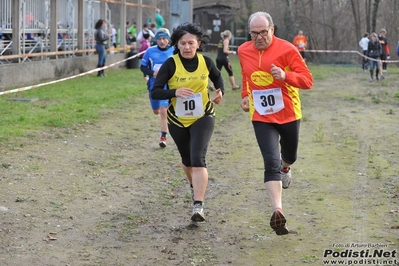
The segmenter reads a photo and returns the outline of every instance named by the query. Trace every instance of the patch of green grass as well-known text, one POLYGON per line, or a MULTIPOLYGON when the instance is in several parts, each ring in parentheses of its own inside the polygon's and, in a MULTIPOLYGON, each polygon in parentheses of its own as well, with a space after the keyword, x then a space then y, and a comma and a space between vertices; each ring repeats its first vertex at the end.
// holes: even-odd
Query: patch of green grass
POLYGON ((63 203, 57 203, 53 201, 49 203, 52 205, 53 209, 59 211, 57 210, 63 211, 67 209, 63 206, 63 203))
POLYGON ((316 142, 319 143, 323 142, 325 135, 323 130, 323 126, 321 125, 319 125, 315 130, 313 139, 315 143, 316 142))
POLYGON ((7 169, 11 167, 11 164, 7 163, 1 163, 0 167, 3 168, 7 169))
POLYGON ((142 72, 138 69, 117 69, 119 70, 110 71, 106 78, 99 79, 95 75, 91 75, 49 85, 26 91, 5 95, 0 97, 0 112, 2 115, 0 118, 0 142, 7 141, 14 137, 25 136, 32 130, 41 130, 45 128, 64 128, 79 124, 92 124, 103 116, 105 110, 113 109, 123 110, 134 104, 134 98, 146 92, 146 86, 144 82, 131 82, 135 80, 142 80, 142 72), (28 102, 6 101, 10 98, 38 98, 39 100, 35 102, 28 102))
POLYGON ((121 237, 126 237, 130 235, 135 232, 136 232, 136 230, 139 226, 148 222, 150 220, 146 217, 145 217, 135 214, 131 214, 126 217, 127 221, 123 224, 121 231, 119 233, 121 237))
POLYGON ((373 97, 373 103, 377 104, 381 103, 381 99, 377 97, 373 97))
POLYGON ((27 201, 30 197, 20 197, 18 196, 15 201, 16 202, 23 202, 27 201))
POLYGON ((382 170, 380 166, 376 166, 374 170, 375 170, 374 175, 376 179, 380 179, 382 175, 382 170))
POLYGON ((318 260, 318 257, 314 255, 306 255, 302 258, 302 262, 309 263, 310 261, 310 263, 314 262, 318 260))
POLYGON ((175 177, 176 178, 172 178, 168 179, 168 184, 172 185, 173 187, 177 187, 186 182, 184 179, 175 177))
POLYGON ((348 69, 345 67, 333 65, 308 65, 314 79, 315 80, 324 80, 328 78, 333 75, 337 75, 347 73, 348 69))
POLYGON ((348 99, 351 101, 358 101, 359 99, 355 96, 348 96, 348 99))

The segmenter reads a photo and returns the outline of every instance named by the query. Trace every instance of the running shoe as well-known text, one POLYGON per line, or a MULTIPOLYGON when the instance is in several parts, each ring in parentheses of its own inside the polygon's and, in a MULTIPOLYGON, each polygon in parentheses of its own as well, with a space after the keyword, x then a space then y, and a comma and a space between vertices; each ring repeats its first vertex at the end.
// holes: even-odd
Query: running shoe
POLYGON ((272 214, 270 221, 270 225, 272 229, 276 232, 277 235, 284 235, 289 233, 288 229, 286 226, 286 221, 285 217, 281 211, 277 210, 275 210, 272 214))
POLYGON ((281 171, 282 179, 282 185, 283 189, 285 189, 289 188, 291 181, 292 177, 291 173, 291 169, 289 168, 288 172, 285 172, 281 171))
POLYGON ((232 90, 239 90, 241 88, 238 84, 237 86, 233 87, 232 90))
POLYGON ((159 145, 161 148, 165 148, 167 146, 166 141, 166 137, 161 137, 160 140, 159 145))
POLYGON ((191 219, 192 221, 197 222, 201 222, 205 221, 203 206, 200 204, 195 204, 193 208, 191 219))

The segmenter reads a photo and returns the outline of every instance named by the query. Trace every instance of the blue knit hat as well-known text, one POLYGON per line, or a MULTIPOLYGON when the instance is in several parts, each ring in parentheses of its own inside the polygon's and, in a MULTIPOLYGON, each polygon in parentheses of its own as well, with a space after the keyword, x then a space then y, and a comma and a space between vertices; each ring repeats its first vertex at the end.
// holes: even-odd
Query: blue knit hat
POLYGON ((170 42, 170 34, 168 29, 164 28, 161 28, 157 30, 154 38, 156 40, 161 37, 163 37, 169 40, 170 42))

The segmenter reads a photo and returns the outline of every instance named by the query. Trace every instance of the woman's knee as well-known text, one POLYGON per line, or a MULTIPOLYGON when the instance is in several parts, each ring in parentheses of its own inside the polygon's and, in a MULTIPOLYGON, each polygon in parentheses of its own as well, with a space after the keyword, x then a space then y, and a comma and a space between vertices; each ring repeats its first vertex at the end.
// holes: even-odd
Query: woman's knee
POLYGON ((166 118, 167 116, 167 108, 166 107, 162 107, 159 109, 159 113, 161 117, 162 118, 166 118))

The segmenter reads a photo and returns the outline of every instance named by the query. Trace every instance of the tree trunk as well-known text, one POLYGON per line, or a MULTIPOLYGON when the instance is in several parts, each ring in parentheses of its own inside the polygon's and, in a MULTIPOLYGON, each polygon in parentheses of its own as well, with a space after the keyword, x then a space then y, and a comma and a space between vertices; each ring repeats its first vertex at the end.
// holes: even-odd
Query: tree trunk
POLYGON ((366 31, 370 33, 371 31, 371 6, 372 0, 366 0, 365 2, 366 18, 366 31))
POLYGON ((361 31, 360 11, 360 7, 359 0, 351 0, 352 10, 354 17, 355 26, 355 30, 356 36, 360 38, 362 36, 361 31))
POLYGON ((376 32, 377 17, 378 11, 380 0, 374 0, 373 7, 372 15, 372 19, 371 28, 373 32, 376 32))
POLYGON ((338 49, 338 40, 339 40, 336 35, 337 28, 336 27, 336 18, 333 6, 333 1, 328 1, 329 10, 331 11, 330 22, 331 31, 332 45, 333 46, 328 49, 338 49))

